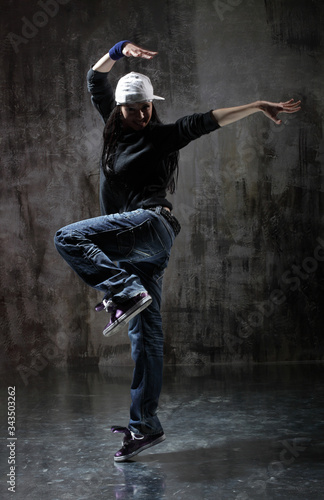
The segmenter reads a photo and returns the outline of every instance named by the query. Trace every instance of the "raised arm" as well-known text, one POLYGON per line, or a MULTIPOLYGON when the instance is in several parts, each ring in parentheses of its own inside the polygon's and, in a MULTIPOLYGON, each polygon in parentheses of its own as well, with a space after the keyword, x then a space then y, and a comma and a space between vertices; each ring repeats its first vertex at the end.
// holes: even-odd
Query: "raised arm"
POLYGON ((265 101, 258 101, 246 105, 228 108, 212 110, 212 115, 221 127, 222 127, 240 120, 250 115, 261 111, 269 118, 279 125, 283 122, 278 118, 278 113, 294 113, 300 110, 300 101, 295 102, 294 99, 288 101, 283 103, 273 103, 265 101))
POLYGON ((119 42, 110 49, 108 53, 101 57, 93 67, 93 70, 105 73, 110 71, 114 65, 116 61, 124 56, 129 57, 140 57, 146 59, 152 59, 158 53, 140 47, 126 40, 126 41, 119 42))

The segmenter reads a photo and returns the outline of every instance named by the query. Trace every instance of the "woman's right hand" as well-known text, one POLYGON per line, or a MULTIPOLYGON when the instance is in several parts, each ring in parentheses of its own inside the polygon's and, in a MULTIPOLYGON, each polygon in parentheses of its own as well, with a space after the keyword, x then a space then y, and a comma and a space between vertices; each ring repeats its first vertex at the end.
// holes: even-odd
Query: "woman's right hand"
POLYGON ((138 57, 146 59, 151 59, 159 53, 157 52, 148 50, 131 43, 126 43, 121 52, 125 55, 123 56, 129 57, 133 56, 134 57, 138 57))

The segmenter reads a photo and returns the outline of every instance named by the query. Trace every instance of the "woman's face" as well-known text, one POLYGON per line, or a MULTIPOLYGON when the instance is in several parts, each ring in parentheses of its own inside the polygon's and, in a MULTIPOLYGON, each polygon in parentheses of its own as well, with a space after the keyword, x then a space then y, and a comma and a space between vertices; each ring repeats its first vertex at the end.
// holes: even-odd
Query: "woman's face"
POLYGON ((141 103, 134 103, 121 106, 122 120, 123 127, 126 129, 130 128, 136 131, 142 130, 146 127, 150 120, 152 115, 152 102, 143 102, 141 103))

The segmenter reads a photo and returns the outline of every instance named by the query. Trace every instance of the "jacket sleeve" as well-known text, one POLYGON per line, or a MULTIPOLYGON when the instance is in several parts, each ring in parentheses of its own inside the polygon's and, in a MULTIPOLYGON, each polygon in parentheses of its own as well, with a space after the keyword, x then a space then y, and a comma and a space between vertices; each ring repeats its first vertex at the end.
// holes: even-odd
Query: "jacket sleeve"
POLYGON ((115 106, 114 92, 109 82, 108 77, 108 73, 104 73, 96 71, 91 68, 87 74, 87 88, 91 95, 91 100, 94 106, 98 111, 102 117, 104 122, 106 122, 111 112, 115 106))
POLYGON ((165 152, 170 153, 178 150, 184 147, 194 140, 221 127, 213 117, 211 111, 206 113, 198 113, 181 118, 172 124, 157 126, 155 131, 156 135, 156 147, 163 149, 165 152))

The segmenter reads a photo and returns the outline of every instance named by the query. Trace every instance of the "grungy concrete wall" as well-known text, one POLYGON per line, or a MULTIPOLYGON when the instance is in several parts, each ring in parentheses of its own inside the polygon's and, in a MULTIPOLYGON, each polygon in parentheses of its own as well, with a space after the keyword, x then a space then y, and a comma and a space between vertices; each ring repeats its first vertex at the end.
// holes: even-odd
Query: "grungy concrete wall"
POLYGON ((153 61, 121 60, 112 72, 115 81, 130 69, 150 75, 157 93, 168 98, 157 106, 163 121, 172 121, 185 114, 247 103, 259 99, 273 100, 302 99, 303 110, 296 115, 283 117, 283 126, 277 127, 260 113, 193 142, 181 154, 181 171, 177 193, 171 197, 183 229, 176 242, 164 283, 163 313, 166 363, 201 363, 239 361, 270 361, 323 359, 323 273, 324 267, 323 188, 323 24, 324 4, 319 0, 175 0, 171 2, 82 0, 50 0, 1 2, 5 15, 1 16, 1 138, 2 149, 1 280, 2 300, 1 304, 2 366, 17 366, 25 379, 54 363, 130 363, 127 332, 108 340, 100 334, 106 318, 92 311, 101 296, 81 283, 53 248, 53 236, 57 228, 77 220, 98 215, 98 161, 100 157, 102 124, 91 105, 85 82, 86 70, 118 40, 127 38, 160 53, 153 61))

